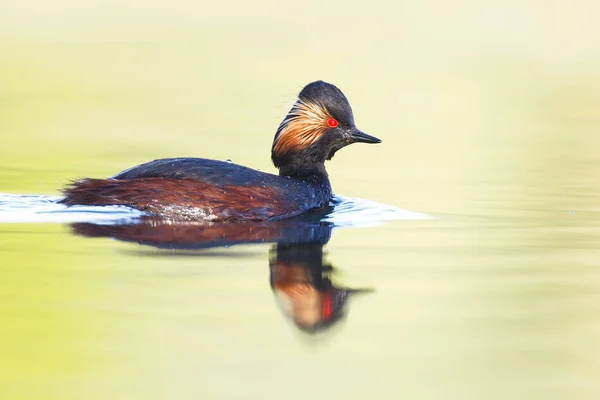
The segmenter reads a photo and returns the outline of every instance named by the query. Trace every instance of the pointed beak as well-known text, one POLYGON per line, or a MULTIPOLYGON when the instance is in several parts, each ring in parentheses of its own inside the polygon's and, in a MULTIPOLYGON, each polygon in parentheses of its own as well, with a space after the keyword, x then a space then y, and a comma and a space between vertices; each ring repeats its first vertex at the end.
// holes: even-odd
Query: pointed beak
POLYGON ((383 142, 381 140, 373 136, 367 134, 361 131, 356 128, 355 128, 350 131, 350 139, 354 142, 370 143, 374 144, 383 142))

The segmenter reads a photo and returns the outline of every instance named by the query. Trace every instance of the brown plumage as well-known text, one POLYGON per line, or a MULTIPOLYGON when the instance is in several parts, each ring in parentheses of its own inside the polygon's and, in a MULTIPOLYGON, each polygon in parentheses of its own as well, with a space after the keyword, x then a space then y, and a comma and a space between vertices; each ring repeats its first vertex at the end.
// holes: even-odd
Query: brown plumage
POLYGON ((115 179, 91 179, 87 178, 76 182, 64 191, 66 198, 64 203, 68 205, 83 204, 122 205, 131 207, 168 218, 190 221, 204 220, 209 221, 264 220, 277 215, 293 216, 303 211, 298 202, 288 201, 278 188, 273 186, 262 187, 229 185, 220 187, 206 182, 190 179, 144 178, 119 180, 115 179))

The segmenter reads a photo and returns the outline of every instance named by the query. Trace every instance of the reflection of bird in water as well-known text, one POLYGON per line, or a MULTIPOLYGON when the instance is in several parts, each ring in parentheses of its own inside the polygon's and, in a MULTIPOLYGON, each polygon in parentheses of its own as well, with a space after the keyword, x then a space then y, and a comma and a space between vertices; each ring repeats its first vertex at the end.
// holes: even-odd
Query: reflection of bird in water
POLYGON ((291 317, 297 327, 306 332, 315 333, 331 327, 345 315, 346 304, 351 294, 366 291, 334 286, 328 276, 334 268, 324 261, 323 247, 330 239, 332 228, 331 224, 320 222, 325 210, 300 218, 269 222, 225 223, 199 224, 183 223, 177 224, 154 218, 146 218, 135 224, 109 225, 99 225, 88 223, 77 223, 72 225, 73 233, 88 237, 109 237, 124 241, 129 241, 160 248, 167 248, 175 251, 169 254, 178 254, 176 250, 189 250, 224 247, 239 244, 274 242, 269 263, 271 286, 284 313, 291 317))
POLYGON ((331 234, 332 226, 309 220, 314 214, 310 213, 301 220, 297 218, 268 222, 212 223, 176 223, 153 217, 145 217, 138 223, 114 225, 101 225, 90 223, 78 223, 72 224, 72 231, 79 235, 89 237, 109 237, 119 240, 133 242, 158 248, 177 250, 188 250, 226 247, 241 244, 249 244, 275 242, 280 243, 295 243, 312 242, 327 243, 331 234))
POLYGON ((271 250, 270 267, 270 276, 271 286, 284 313, 291 317, 297 327, 306 332, 313 333, 324 330, 339 321, 344 317, 345 306, 350 294, 366 292, 370 290, 360 289, 352 289, 334 286, 329 276, 334 268, 324 262, 323 243, 303 243, 301 244, 278 244, 271 250))

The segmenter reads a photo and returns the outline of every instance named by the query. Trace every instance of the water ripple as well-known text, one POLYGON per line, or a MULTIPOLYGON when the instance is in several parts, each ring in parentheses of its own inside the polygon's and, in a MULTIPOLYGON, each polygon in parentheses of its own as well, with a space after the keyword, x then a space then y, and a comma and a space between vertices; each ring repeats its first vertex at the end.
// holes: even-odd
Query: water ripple
MULTIPOLYGON (((0 194, 0 223, 63 223, 86 222, 101 224, 122 224, 138 222, 145 213, 123 206, 72 206, 68 207, 58 203, 59 197, 32 195, 0 194)), ((393 220, 411 220, 432 219, 430 215, 411 211, 367 200, 336 196, 331 203, 333 210, 321 220, 336 226, 344 227, 353 226, 372 226, 393 220)))

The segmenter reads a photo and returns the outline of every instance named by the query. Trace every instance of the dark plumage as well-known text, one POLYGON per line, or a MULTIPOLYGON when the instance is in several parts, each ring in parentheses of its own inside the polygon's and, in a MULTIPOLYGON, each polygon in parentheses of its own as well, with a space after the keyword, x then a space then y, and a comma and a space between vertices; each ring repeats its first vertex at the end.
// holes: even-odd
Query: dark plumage
POLYGON ((359 131, 355 126, 351 108, 345 96, 337 87, 319 80, 306 86, 300 93, 297 101, 277 130, 272 149, 272 159, 279 172, 277 176, 227 162, 198 158, 182 158, 162 159, 142 164, 122 172, 108 179, 93 179, 87 178, 74 182, 64 190, 65 197, 61 202, 68 205, 125 205, 166 218, 191 221, 218 221, 269 220, 287 218, 327 204, 333 195, 324 164, 338 149, 355 142, 380 143, 378 139, 359 131))

